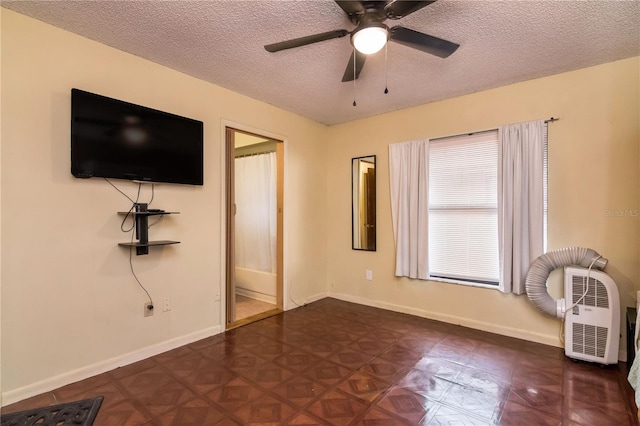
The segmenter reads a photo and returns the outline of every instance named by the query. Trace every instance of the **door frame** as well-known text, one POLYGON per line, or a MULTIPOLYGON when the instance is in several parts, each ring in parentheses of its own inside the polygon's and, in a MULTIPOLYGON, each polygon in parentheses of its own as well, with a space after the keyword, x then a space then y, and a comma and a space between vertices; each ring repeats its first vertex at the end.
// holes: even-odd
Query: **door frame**
POLYGON ((278 134, 227 120, 221 120, 220 168, 221 230, 220 285, 217 299, 220 303, 220 318, 221 330, 225 331, 228 325, 227 318, 227 286, 229 258, 227 251, 228 240, 227 225, 229 208, 227 198, 227 180, 229 176, 228 164, 230 160, 227 145, 227 130, 231 129, 274 140, 278 142, 278 228, 277 250, 278 254, 277 271, 277 307, 283 311, 287 308, 285 301, 288 300, 288 290, 286 273, 287 231, 283 219, 287 211, 285 201, 285 195, 287 191, 286 174, 287 138, 278 134))

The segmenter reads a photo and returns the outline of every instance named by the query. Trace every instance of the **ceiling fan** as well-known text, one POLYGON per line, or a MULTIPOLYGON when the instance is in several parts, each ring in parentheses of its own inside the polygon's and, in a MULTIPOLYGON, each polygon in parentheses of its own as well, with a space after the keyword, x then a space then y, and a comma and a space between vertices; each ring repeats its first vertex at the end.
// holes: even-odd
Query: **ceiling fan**
POLYGON ((303 46, 322 41, 343 37, 349 34, 354 49, 342 79, 343 82, 356 80, 362 70, 367 55, 375 53, 382 49, 389 40, 445 59, 457 50, 458 44, 416 31, 399 25, 390 28, 383 22, 388 19, 398 20, 435 2, 437 0, 417 1, 394 0, 382 1, 350 1, 334 0, 356 27, 353 31, 341 29, 303 37, 271 44, 263 46, 267 51, 274 52, 303 46))

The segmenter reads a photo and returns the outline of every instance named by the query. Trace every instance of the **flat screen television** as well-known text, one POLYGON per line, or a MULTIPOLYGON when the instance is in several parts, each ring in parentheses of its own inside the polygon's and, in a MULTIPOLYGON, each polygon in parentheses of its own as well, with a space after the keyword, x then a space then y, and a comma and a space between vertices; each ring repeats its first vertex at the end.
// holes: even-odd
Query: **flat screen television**
POLYGON ((79 178, 100 177, 141 181, 199 185, 203 185, 203 122, 95 94, 74 88, 71 92, 71 171, 72 175, 79 178))

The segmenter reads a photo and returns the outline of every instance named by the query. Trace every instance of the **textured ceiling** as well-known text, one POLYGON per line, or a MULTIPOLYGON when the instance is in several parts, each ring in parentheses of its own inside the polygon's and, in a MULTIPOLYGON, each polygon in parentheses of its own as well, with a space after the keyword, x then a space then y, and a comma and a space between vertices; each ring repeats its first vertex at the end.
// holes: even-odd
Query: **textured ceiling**
POLYGON ((354 27, 333 0, 289 1, 184 1, 2 1, 2 6, 127 52, 326 124, 335 124, 530 79, 640 55, 640 1, 632 1, 453 1, 441 0, 398 21, 386 21, 390 26, 400 25, 458 43, 462 46, 446 60, 394 43, 389 43, 387 70, 389 93, 385 95, 385 50, 368 58, 355 89, 357 106, 353 108, 354 84, 340 82, 352 50, 348 36, 276 53, 265 52, 263 45, 298 37, 343 28, 351 31, 354 27))

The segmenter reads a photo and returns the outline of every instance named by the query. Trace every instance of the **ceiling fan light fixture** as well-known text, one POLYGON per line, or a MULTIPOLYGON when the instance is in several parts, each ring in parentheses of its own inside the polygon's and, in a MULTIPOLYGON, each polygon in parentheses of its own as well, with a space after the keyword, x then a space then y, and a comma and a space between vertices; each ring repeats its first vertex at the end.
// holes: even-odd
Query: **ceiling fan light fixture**
POLYGON ((352 34, 352 42, 356 50, 364 54, 373 54, 381 50, 385 45, 388 39, 388 32, 387 28, 384 24, 380 24, 380 26, 370 26, 363 28, 352 34))

